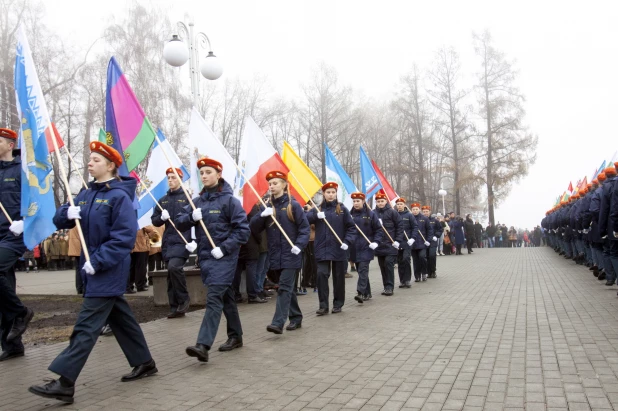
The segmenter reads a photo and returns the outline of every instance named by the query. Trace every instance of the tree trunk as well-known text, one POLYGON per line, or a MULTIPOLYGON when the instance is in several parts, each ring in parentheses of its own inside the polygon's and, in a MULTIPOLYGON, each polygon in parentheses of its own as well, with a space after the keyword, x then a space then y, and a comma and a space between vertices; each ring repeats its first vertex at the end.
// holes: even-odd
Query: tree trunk
POLYGON ((492 167, 492 140, 491 117, 491 113, 489 97, 489 87, 487 81, 487 60, 485 60, 485 76, 484 80, 486 112, 487 124, 487 165, 486 169, 487 171, 486 180, 487 189, 488 215, 489 221, 494 227, 494 201, 492 167))

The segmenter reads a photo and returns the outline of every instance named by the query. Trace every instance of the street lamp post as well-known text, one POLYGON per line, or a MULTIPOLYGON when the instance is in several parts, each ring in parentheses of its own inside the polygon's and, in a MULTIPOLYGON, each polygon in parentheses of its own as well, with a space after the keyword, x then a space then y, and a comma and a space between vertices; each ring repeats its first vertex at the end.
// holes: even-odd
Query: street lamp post
POLYGON ((445 197, 447 193, 446 190, 445 190, 441 188, 438 193, 441 197, 442 195, 443 211, 443 215, 446 216, 445 207, 445 197))
POLYGON ((194 22, 189 22, 188 27, 182 22, 177 22, 177 26, 179 31, 179 35, 174 34, 171 40, 164 45, 163 53, 163 57, 168 64, 175 67, 179 67, 185 64, 188 59, 190 66, 191 89, 194 107, 198 105, 199 89, 200 73, 207 79, 212 80, 216 80, 222 75, 223 69, 217 58, 213 53, 210 41, 207 35, 202 32, 194 34, 194 22), (208 50, 208 54, 204 60, 200 64, 199 59, 199 46, 208 50), (183 42, 183 38, 188 41, 188 46, 183 42))

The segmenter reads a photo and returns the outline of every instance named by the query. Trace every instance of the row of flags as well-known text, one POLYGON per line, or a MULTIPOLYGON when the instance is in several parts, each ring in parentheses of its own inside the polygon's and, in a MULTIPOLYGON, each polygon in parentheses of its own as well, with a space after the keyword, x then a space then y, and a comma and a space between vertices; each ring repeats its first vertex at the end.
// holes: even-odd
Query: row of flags
MULTIPOLYGON (((562 195, 559 195, 556 199, 554 206, 558 205, 564 201, 568 201, 570 197, 577 193, 585 187, 587 186, 588 182, 587 175, 582 179, 577 181, 575 185, 570 181, 566 191, 564 191, 562 195)), ((616 160, 618 160, 618 150, 613 155, 609 161, 603 160, 601 164, 592 174, 590 181, 592 181, 607 167, 613 165, 616 160)))
MULTIPOLYGON (((210 156, 223 164, 223 177, 232 187, 247 213, 269 189, 265 177, 268 172, 277 169, 289 174, 290 193, 302 206, 323 187, 321 181, 288 143, 284 142, 282 156, 278 153, 252 118, 246 118, 238 165, 196 109, 192 110, 187 141, 190 152, 190 166, 186 168, 160 129, 154 128, 140 104, 116 59, 112 57, 108 65, 105 122, 105 131, 100 129, 99 140, 115 148, 124 158, 119 174, 124 176, 131 175, 140 181, 135 207, 140 228, 149 225, 156 199, 161 198, 168 191, 166 169, 172 165, 182 171, 184 183, 188 180, 193 193, 197 195, 202 188, 196 164, 199 158, 210 156), (141 179, 134 171, 149 155, 150 159, 145 175, 141 179)), ((21 127, 19 131, 22 156, 22 214, 24 221, 24 243, 31 249, 57 230, 52 221, 55 212, 54 199, 50 175, 52 168, 50 157, 54 150, 52 137, 56 137, 58 148, 65 146, 49 116, 24 29, 20 27, 18 31, 17 55, 15 66, 15 90, 21 127)), ((369 199, 382 189, 393 203, 398 196, 376 163, 368 157, 364 149, 360 147, 362 191, 369 199)), ((351 193, 359 191, 330 148, 324 144, 326 180, 338 182, 338 199, 348 207, 352 206, 351 193)))

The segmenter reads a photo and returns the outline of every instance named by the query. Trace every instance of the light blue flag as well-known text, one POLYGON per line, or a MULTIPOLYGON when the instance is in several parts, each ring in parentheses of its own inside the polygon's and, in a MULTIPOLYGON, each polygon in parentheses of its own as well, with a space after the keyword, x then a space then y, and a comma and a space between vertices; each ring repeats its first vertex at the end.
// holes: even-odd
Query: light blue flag
POLYGON ((606 166, 606 160, 603 160, 602 164, 601 165, 597 170, 595 174, 593 176, 591 180, 595 179, 601 172, 603 172, 606 166))
POLYGON ((14 75, 14 84, 18 114, 21 126, 19 131, 20 139, 22 172, 21 177, 21 213, 24 223, 23 241, 27 248, 31 250, 56 230, 53 220, 56 211, 50 175, 52 168, 47 142, 46 134, 51 138, 54 134, 51 123, 35 68, 31 53, 23 27, 19 27, 14 75))
POLYGON ((355 185, 326 144, 324 144, 326 156, 325 157, 326 177, 328 181, 338 182, 339 188, 337 192, 339 201, 345 205, 349 209, 351 209, 352 205, 351 193, 358 191, 355 185))
MULTIPOLYGON (((157 134, 161 142, 161 144, 155 140, 150 156, 145 178, 142 181, 157 200, 157 201, 166 194, 169 188, 165 171, 170 167, 165 155, 170 158, 175 167, 181 170, 183 175, 182 180, 187 181, 190 177, 190 173, 185 167, 159 128, 157 134)), ((140 183, 138 186, 139 200, 138 221, 139 229, 151 224, 151 217, 156 204, 153 198, 145 191, 140 183)))
POLYGON ((363 188, 363 192, 366 196, 367 199, 375 195, 382 187, 382 185, 371 163, 371 161, 361 146, 360 149, 360 155, 361 175, 363 188))

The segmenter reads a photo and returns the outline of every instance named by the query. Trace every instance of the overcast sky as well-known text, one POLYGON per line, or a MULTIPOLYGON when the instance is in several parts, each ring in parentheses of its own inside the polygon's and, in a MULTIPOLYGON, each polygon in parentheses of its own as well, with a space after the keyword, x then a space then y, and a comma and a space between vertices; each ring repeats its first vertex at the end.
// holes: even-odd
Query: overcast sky
MULTIPOLYGON (((609 160, 618 148, 618 131, 614 128, 618 110, 616 73, 618 69, 618 2, 606 1, 386 1, 265 1, 205 1, 185 0, 163 1, 154 0, 149 3, 166 9, 172 22, 192 15, 197 29, 210 37, 215 53, 224 63, 224 76, 249 78, 255 73, 266 74, 274 91, 279 94, 297 93, 299 84, 307 80, 316 62, 323 60, 337 69, 342 82, 377 100, 388 99, 396 89, 397 80, 416 62, 422 69, 430 65, 436 49, 443 45, 454 46, 461 56, 465 84, 474 81, 472 74, 480 67, 472 47, 472 32, 490 29, 495 46, 516 62, 519 73, 518 85, 526 98, 526 122, 539 137, 536 163, 496 212, 496 221, 525 228, 535 226, 570 182, 591 175, 604 159, 609 160)), ((122 15, 126 2, 119 0, 55 0, 47 2, 47 23, 63 37, 72 37, 74 43, 88 45, 99 36, 113 14, 122 15)), ((173 33, 162 33, 163 40, 173 33)))

